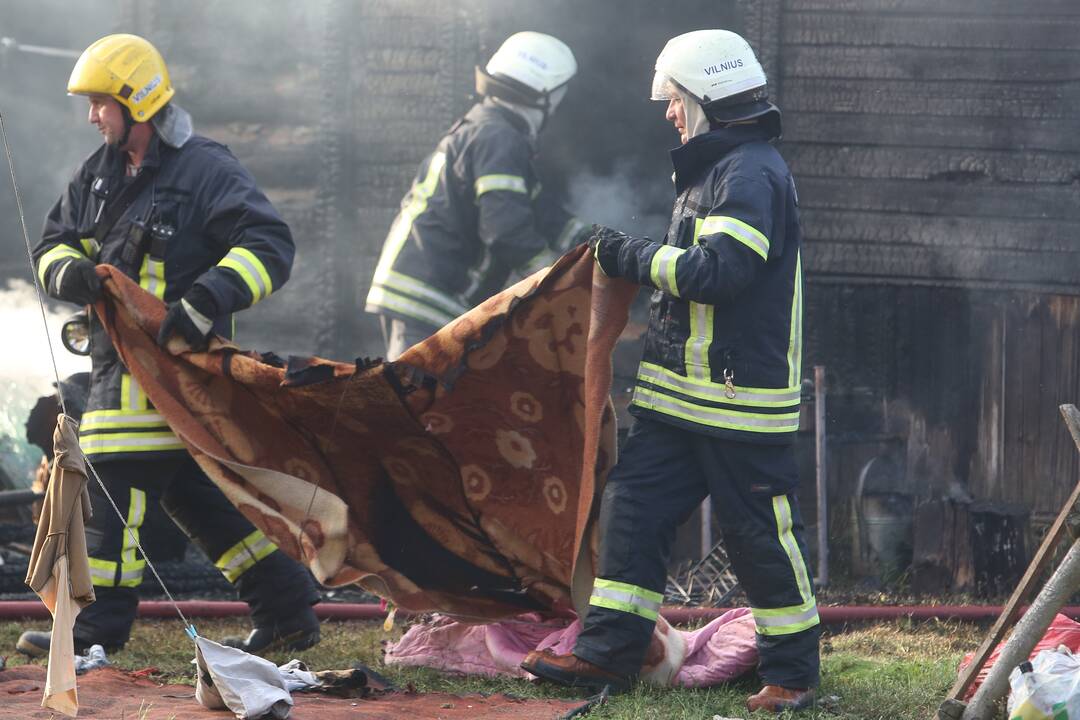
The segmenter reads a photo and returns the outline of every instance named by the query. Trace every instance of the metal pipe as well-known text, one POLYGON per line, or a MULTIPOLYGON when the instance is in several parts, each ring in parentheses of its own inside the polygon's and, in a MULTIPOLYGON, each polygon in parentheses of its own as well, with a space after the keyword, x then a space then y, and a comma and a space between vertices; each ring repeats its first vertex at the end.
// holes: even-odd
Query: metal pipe
POLYGON ((1046 632, 1055 615, 1080 585, 1080 541, 1075 541, 1064 559, 1015 628, 988 674, 965 709, 962 716, 963 720, 990 720, 994 715, 996 702, 1005 695, 1009 687, 1008 678, 1013 668, 1028 659, 1032 650, 1046 632))
POLYGON ((711 496, 707 496, 702 502, 700 506, 700 541, 701 559, 706 558, 710 553, 714 545, 712 533, 712 515, 711 496))
POLYGON ((817 584, 821 587, 827 586, 829 581, 828 568, 828 523, 827 500, 826 429, 826 379, 824 366, 814 366, 815 413, 815 444, 817 500, 817 550, 818 554, 817 573, 817 584))

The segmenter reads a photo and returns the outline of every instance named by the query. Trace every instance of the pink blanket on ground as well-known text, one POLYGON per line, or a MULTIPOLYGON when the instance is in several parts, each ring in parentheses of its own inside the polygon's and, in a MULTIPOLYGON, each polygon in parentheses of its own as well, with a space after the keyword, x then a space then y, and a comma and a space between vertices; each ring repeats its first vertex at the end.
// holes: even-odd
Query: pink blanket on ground
MULTIPOLYGON (((386 664, 432 667, 439 670, 489 676, 533 677, 518 666, 530 650, 549 648, 558 653, 571 652, 581 628, 580 621, 568 619, 544 620, 537 614, 527 614, 510 621, 478 625, 461 623, 442 616, 410 628, 401 639, 386 650, 386 664)), ((672 628, 661 617, 642 671, 642 678, 655 684, 691 687, 705 687, 729 681, 754 668, 758 658, 755 640, 755 624, 748 608, 729 610, 698 630, 684 631, 672 628)))

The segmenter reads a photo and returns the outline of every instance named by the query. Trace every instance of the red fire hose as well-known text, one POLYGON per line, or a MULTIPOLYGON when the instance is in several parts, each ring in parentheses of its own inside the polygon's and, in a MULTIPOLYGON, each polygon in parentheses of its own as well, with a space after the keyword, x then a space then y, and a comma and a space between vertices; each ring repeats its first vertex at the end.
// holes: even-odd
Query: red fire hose
MULTIPOLYGON (((996 619, 1001 614, 1002 606, 962 605, 943 605, 933 606, 907 605, 903 606, 820 606, 819 613, 823 622, 830 625, 869 621, 885 621, 898 619, 984 621, 996 619)), ((339 620, 375 620, 385 618, 386 612, 378 604, 320 603, 314 607, 320 619, 339 620)), ((177 603, 186 617, 194 618, 244 617, 248 615, 248 606, 241 602, 188 600, 177 603)), ((50 618, 48 611, 40 601, 2 601, 0 605, 0 620, 50 618)), ((726 612, 730 608, 709 608, 665 607, 661 613, 672 625, 711 620, 726 612)), ((163 601, 142 601, 139 605, 139 616, 153 618, 171 618, 177 615, 171 604, 163 601)), ((1080 619, 1080 606, 1067 606, 1060 611, 1073 619, 1080 619)), ((399 617, 410 617, 410 612, 399 611, 399 617)))

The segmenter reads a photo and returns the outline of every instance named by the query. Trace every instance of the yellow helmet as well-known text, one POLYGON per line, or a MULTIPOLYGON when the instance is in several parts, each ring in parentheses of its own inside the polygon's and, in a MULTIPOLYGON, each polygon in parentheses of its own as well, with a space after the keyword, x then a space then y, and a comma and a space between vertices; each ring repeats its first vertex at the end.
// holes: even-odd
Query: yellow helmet
POLYGON ((173 97, 174 93, 164 59, 154 46, 144 38, 129 34, 113 34, 100 39, 87 48, 79 58, 69 78, 67 89, 69 94, 76 95, 102 94, 111 96, 128 109, 134 122, 147 122, 173 97))

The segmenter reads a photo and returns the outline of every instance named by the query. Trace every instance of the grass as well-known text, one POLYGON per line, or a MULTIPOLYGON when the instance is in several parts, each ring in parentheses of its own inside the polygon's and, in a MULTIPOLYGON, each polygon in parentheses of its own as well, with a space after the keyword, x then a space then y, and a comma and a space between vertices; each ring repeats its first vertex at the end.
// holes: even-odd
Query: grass
MULTIPOLYGON (((818 710, 789 716, 810 720, 927 720, 955 678, 957 663, 964 652, 975 649, 983 630, 972 625, 949 622, 922 622, 899 621, 851 628, 825 634, 822 645, 822 686, 818 695, 826 701, 818 710)), ((379 624, 327 622, 323 627, 323 641, 317 646, 298 655, 314 669, 343 669, 360 660, 400 685, 412 684, 417 690, 456 693, 505 693, 519 696, 572 698, 580 695, 547 685, 535 685, 521 680, 452 676, 425 669, 385 667, 381 662, 383 642, 401 637, 401 624, 387 635, 379 624)), ((589 715, 590 720, 684 719, 710 720, 715 716, 745 718, 744 697, 758 689, 756 679, 748 678, 731 685, 706 689, 668 689, 638 685, 632 692, 612 699, 589 715)), ((114 666, 132 670, 155 667, 162 671, 162 682, 192 683, 192 647, 178 621, 139 621, 127 648, 109 657, 114 666)), ((198 632, 212 638, 246 632, 246 625, 236 619, 197 621, 198 632)), ((12 649, 20 631, 27 628, 48 629, 46 622, 0 625, 0 647, 12 649)), ((26 659, 15 653, 8 656, 11 664, 21 664, 26 659)), ((269 657, 281 664, 291 655, 269 657)))

